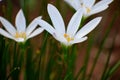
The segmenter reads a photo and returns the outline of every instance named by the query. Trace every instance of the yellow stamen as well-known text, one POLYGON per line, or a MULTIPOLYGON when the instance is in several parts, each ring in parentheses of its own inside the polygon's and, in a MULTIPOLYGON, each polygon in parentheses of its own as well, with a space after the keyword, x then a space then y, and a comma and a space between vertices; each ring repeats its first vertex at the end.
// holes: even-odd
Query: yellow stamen
POLYGON ((19 32, 21 33, 17 32, 16 31, 15 38, 24 38, 25 40, 26 36, 26 33, 24 32, 19 32))
POLYGON ((67 34, 64 34, 64 36, 69 43, 71 41, 75 39, 71 37, 67 34))
POLYGON ((90 8, 86 7, 87 13, 88 13, 92 10, 90 8))
POLYGON ((87 13, 88 13, 92 10, 91 9, 82 3, 81 2, 81 6, 86 8, 87 13))

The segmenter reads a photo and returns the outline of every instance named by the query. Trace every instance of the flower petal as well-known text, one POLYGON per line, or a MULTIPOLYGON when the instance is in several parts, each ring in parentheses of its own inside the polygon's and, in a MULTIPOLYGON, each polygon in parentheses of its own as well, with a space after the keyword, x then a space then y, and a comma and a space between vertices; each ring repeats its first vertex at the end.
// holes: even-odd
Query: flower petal
POLYGON ((23 38, 15 38, 15 41, 18 42, 25 42, 25 39, 23 38))
POLYGON ((93 8, 89 14, 87 15, 89 16, 100 12, 103 11, 109 7, 108 5, 103 5, 99 6, 95 8, 93 6, 93 8))
POLYGON ((83 4, 87 7, 91 8, 94 4, 96 0, 83 0, 83 4))
POLYGON ((26 35, 29 36, 27 35, 31 34, 32 31, 37 27, 38 23, 37 19, 38 20, 39 20, 43 17, 40 16, 40 17, 35 18, 29 25, 26 30, 26 35))
POLYGON ((22 9, 18 12, 18 13, 16 17, 16 23, 15 21, 16 27, 18 32, 25 32, 26 26, 26 22, 22 9))
POLYGON ((0 34, 10 39, 14 39, 14 37, 12 36, 7 32, 0 28, 0 34))
POLYGON ((71 40, 71 44, 79 43, 84 41, 87 40, 87 37, 81 37, 83 38, 78 38, 72 41, 71 40))
POLYGON ((48 4, 48 12, 54 26, 56 30, 60 33, 64 34, 65 32, 65 27, 62 17, 57 9, 57 8, 50 4, 48 4))
POLYGON ((77 31, 80 25, 83 13, 83 10, 81 9, 79 9, 73 16, 70 21, 68 25, 67 31, 67 35, 68 34, 72 36, 74 36, 74 35, 77 31))
POLYGON ((38 24, 43 28, 48 31, 51 35, 55 32, 55 29, 49 24, 45 21, 41 19, 42 20, 38 20, 38 24))
POLYGON ((3 25, 8 32, 12 35, 13 35, 17 32, 16 31, 12 24, 10 23, 9 22, 9 21, 2 17, 0 17, 0 20, 3 25))
POLYGON ((108 8, 108 5, 114 0, 103 0, 98 2, 93 6, 92 11, 92 13, 97 13, 102 11, 108 8))
POLYGON ((66 4, 67 3, 76 10, 78 10, 80 7, 80 0, 65 0, 66 4))
POLYGON ((109 5, 109 4, 113 2, 113 0, 102 0, 106 2, 105 3, 109 5))
POLYGON ((102 6, 107 6, 114 0, 103 0, 101 1, 100 1, 95 4, 92 9, 94 9, 98 8, 102 6))
POLYGON ((39 28, 32 32, 27 38, 28 39, 38 35, 39 34, 44 31, 44 29, 39 27, 39 28))
POLYGON ((75 38, 81 38, 88 34, 90 32, 98 25, 102 18, 103 17, 98 17, 94 19, 87 23, 86 25, 82 27, 83 28, 79 30, 76 35, 75 38))
POLYGON ((94 8, 96 8, 100 6, 107 5, 108 5, 114 0, 104 0, 97 2, 94 6, 94 8))
POLYGON ((57 31, 53 33, 52 36, 57 40, 60 42, 65 44, 66 42, 67 44, 67 41, 64 37, 64 36, 59 33, 57 31))

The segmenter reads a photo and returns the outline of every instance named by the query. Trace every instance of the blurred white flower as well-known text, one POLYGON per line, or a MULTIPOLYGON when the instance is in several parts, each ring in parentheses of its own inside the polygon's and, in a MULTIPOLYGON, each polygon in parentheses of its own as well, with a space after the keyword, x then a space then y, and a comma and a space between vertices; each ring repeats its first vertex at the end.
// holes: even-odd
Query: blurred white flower
POLYGON ((36 20, 39 19, 41 19, 41 16, 36 18, 29 24, 27 28, 26 27, 26 21, 22 10, 20 10, 17 15, 16 18, 15 24, 16 28, 8 21, 6 19, 2 17, 0 17, 0 20, 6 30, 5 30, 1 28, 0 29, 0 34, 8 38, 15 40, 17 42, 24 42, 28 39, 33 37, 41 33, 44 29, 40 27, 38 28, 36 28, 38 24, 36 20))
POLYGON ((83 12, 85 18, 86 17, 87 17, 100 12, 108 8, 110 3, 114 0, 102 0, 96 3, 94 2, 97 0, 65 0, 65 2, 66 2, 76 10, 77 10, 81 8, 84 10, 84 14, 83 12))
POLYGON ((42 27, 50 33, 55 39, 59 41, 63 44, 67 46, 77 43, 85 41, 87 39, 86 35, 90 32, 98 25, 101 20, 101 17, 98 17, 92 20, 84 26, 79 30, 78 29, 80 25, 83 13, 84 12, 80 9, 74 14, 70 21, 68 25, 67 30, 65 30, 65 26, 63 20, 63 19, 56 7, 52 6, 54 5, 48 4, 48 13, 52 21, 54 27, 53 27, 45 21, 41 19, 42 20, 38 20, 40 26, 42 27))

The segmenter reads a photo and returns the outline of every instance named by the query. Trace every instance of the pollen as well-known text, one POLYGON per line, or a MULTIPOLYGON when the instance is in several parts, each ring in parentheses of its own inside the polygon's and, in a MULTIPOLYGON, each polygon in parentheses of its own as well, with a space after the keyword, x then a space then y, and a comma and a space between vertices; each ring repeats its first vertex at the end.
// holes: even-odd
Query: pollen
POLYGON ((86 7, 87 14, 88 13, 92 10, 90 8, 86 7))
POLYGON ((66 37, 67 42, 73 41, 74 39, 74 38, 69 36, 68 34, 64 34, 65 39, 66 37))
POLYGON ((92 10, 91 9, 82 3, 81 2, 81 6, 86 8, 86 12, 88 13, 92 10))
POLYGON ((21 33, 17 32, 16 31, 15 38, 24 38, 25 40, 26 36, 26 33, 24 32, 19 32, 21 33))

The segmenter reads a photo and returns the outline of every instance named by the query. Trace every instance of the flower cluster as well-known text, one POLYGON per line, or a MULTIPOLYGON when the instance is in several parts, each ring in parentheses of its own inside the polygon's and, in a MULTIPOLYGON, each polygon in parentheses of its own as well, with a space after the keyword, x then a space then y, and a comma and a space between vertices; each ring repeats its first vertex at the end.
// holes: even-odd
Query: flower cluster
POLYGON ((68 25, 67 30, 65 30, 65 26, 63 20, 63 19, 59 12, 53 5, 49 4, 48 5, 48 12, 54 26, 55 27, 53 27, 45 21, 41 19, 40 21, 39 19, 39 23, 38 21, 39 25, 40 25, 51 34, 54 38, 67 46, 72 45, 72 44, 82 42, 86 40, 88 38, 85 36, 97 26, 101 19, 101 17, 98 17, 94 19, 89 22, 84 26, 83 25, 82 29, 78 30, 80 25, 83 14, 83 13, 82 9, 80 9, 77 11, 76 12, 71 19, 68 25))
POLYGON ((76 11, 80 9, 80 8, 83 9, 83 13, 84 17, 87 17, 100 12, 108 8, 110 3, 114 0, 102 0, 96 3, 94 2, 97 0, 65 0, 66 4, 67 3, 75 9, 76 11))
POLYGON ((2 17, 0 17, 0 20, 6 30, 5 32, 5 30, 0 28, 0 34, 11 39, 15 40, 17 42, 25 42, 26 40, 35 36, 42 32, 44 29, 40 27, 36 29, 37 25, 38 25, 37 20, 42 18, 41 17, 41 16, 36 18, 29 24, 27 28, 26 27, 26 21, 22 10, 20 10, 17 15, 16 17, 16 21, 15 22, 16 28, 4 18, 2 17))
POLYGON ((104 10, 108 8, 108 5, 114 0, 101 0, 99 3, 98 1, 95 5, 95 0, 65 0, 65 2, 66 2, 72 6, 76 11, 72 17, 67 27, 67 29, 65 29, 65 25, 62 17, 60 13, 56 7, 51 4, 48 4, 47 10, 53 24, 53 26, 49 24, 49 23, 42 19, 41 20, 41 16, 34 19, 26 29, 26 21, 22 10, 19 11, 16 17, 16 19, 15 24, 16 28, 4 18, 2 17, 0 17, 0 20, 6 30, 0 28, 0 34, 11 39, 15 40, 17 42, 24 42, 30 38, 31 38, 41 33, 44 29, 50 33, 53 37, 61 43, 67 46, 77 43, 79 43, 84 41, 88 38, 87 37, 86 35, 90 32, 100 23, 101 19, 101 17, 98 17, 90 21, 86 24, 79 30, 79 26, 81 26, 81 21, 83 17, 87 17, 91 15, 95 14, 104 10), (37 25, 41 26, 37 28, 37 25))

